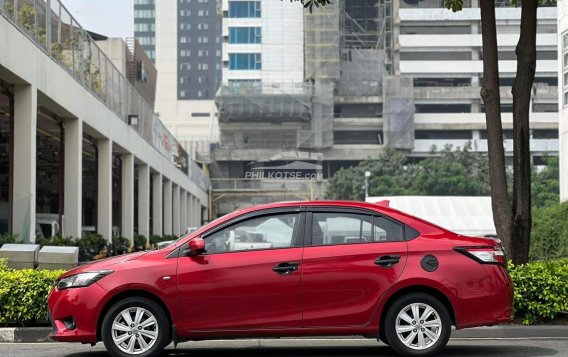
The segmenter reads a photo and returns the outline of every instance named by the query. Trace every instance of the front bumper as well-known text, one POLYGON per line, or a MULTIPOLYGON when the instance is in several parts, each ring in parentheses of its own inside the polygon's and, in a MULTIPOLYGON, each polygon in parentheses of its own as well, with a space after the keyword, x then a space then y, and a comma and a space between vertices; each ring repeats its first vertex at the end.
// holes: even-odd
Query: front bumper
POLYGON ((48 297, 48 318, 52 326, 52 331, 49 337, 53 340, 63 342, 72 342, 97 343, 97 325, 99 316, 103 306, 103 300, 107 293, 99 284, 95 283, 87 287, 60 290, 55 286, 48 297))

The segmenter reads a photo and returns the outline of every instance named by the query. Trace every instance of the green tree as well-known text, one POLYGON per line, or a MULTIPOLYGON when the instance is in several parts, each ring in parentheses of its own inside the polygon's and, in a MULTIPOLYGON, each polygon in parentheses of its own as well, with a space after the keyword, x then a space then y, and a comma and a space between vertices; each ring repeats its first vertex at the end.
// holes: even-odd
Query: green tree
POLYGON ((344 168, 337 172, 330 180, 326 193, 326 198, 331 199, 364 200, 364 174, 367 170, 371 172, 371 177, 369 181, 369 191, 371 195, 400 194, 411 194, 405 190, 408 179, 408 174, 405 168, 406 157, 403 153, 393 149, 388 148, 379 155, 377 159, 363 161, 357 167, 344 168))
POLYGON ((559 161, 558 157, 544 157, 545 166, 542 170, 538 171, 533 166, 532 177, 532 191, 531 189, 533 207, 546 207, 558 204, 559 200, 559 161))
MULTIPOLYGON (((503 144, 503 136, 501 119, 499 75, 495 10, 495 0, 480 0, 484 74, 483 79, 484 83, 480 93, 486 108, 486 123, 487 129, 492 203, 494 220, 498 236, 502 239, 515 264, 526 263, 529 257, 531 222, 531 167, 529 137, 529 118, 531 93, 535 75, 536 59, 537 7, 543 3, 554 3, 550 0, 525 0, 521 2, 520 36, 515 51, 517 58, 517 69, 512 91, 513 95, 513 176, 512 205, 509 200, 508 194, 503 144)), ((463 0, 445 0, 446 7, 454 11, 461 11, 463 7, 463 0)), ((519 0, 512 0, 513 5, 518 5, 519 0)))
POLYGON ((490 192, 487 155, 470 151, 472 145, 468 144, 461 150, 455 150, 452 146, 448 145, 440 152, 433 151, 432 156, 422 161, 418 164, 420 169, 415 181, 416 190, 424 195, 449 196, 461 195, 468 196, 479 196, 488 195, 490 192))
POLYGON ((426 195, 451 195, 455 196, 484 195, 489 195, 489 186, 487 156, 483 154, 472 152, 468 144, 462 149, 455 150, 452 146, 447 146, 440 151, 433 147, 430 157, 418 163, 407 163, 407 158, 403 152, 388 148, 375 159, 361 162, 358 166, 340 170, 330 179, 325 198, 334 199, 364 200, 364 174, 366 170, 372 173, 369 179, 369 192, 371 196, 426 195))
POLYGON ((547 260, 564 257, 568 257, 568 226, 566 223, 568 220, 568 202, 558 203, 551 206, 542 208, 537 208, 533 210, 533 228, 531 234, 530 260, 547 260))

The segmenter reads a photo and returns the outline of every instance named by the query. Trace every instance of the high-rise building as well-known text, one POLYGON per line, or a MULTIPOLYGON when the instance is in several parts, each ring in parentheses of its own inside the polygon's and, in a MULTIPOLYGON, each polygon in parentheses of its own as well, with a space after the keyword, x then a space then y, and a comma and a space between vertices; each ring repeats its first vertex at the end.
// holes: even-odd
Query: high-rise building
POLYGON ((134 36, 145 51, 148 57, 153 61, 155 61, 155 0, 134 0, 134 36))
MULTIPOLYGON (((294 2, 223 0, 224 74, 223 84, 216 98, 219 112, 220 142, 213 155, 216 163, 213 167, 214 202, 218 213, 225 213, 239 207, 267 201, 322 197, 325 180, 342 168, 353 166, 389 147, 405 150, 408 156, 417 160, 430 156, 433 145, 440 149, 449 144, 461 148, 469 143, 474 151, 487 152, 484 106, 479 95, 483 77, 482 48, 479 0, 464 1, 464 9, 456 14, 445 8, 441 0, 340 0, 310 13, 294 2), (288 177, 295 172, 301 172, 304 180, 273 180, 288 177)), ((537 66, 531 109, 531 150, 535 164, 539 164, 541 156, 558 154, 558 96, 556 6, 538 8, 537 66)), ((518 40, 521 8, 511 7, 509 0, 497 1, 496 13, 500 61, 501 92, 506 155, 512 157, 512 102, 511 87, 516 72, 515 47, 518 40)))
POLYGON ((158 72, 155 109, 170 130, 195 159, 200 154, 207 155, 211 142, 216 142, 218 137, 218 129, 214 96, 220 84, 222 71, 221 52, 221 18, 220 7, 217 0, 173 0, 169 1, 135 0, 135 35, 150 57, 155 60, 158 72))

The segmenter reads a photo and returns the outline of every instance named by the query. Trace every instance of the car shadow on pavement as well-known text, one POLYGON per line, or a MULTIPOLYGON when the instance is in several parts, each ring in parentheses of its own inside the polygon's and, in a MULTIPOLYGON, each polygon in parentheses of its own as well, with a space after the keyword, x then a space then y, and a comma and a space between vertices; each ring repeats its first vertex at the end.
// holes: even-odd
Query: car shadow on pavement
MULTIPOLYGON (((256 348, 234 348, 230 349, 226 348, 199 348, 169 349, 164 352, 163 356, 168 357, 211 357, 230 353, 232 357, 318 357, 322 356, 329 357, 337 357, 398 356, 390 347, 381 345, 382 346, 372 347, 367 346, 363 347, 332 347, 290 348, 284 347, 274 348, 270 347, 256 348)), ((521 356, 528 357, 549 356, 558 355, 559 351, 553 349, 530 346, 509 345, 507 346, 490 346, 486 345, 482 346, 453 346, 449 345, 439 356, 450 356, 454 357, 465 356, 481 356, 488 357, 521 356)), ((64 356, 67 357, 108 357, 109 355, 105 352, 95 352, 75 353, 64 356)))

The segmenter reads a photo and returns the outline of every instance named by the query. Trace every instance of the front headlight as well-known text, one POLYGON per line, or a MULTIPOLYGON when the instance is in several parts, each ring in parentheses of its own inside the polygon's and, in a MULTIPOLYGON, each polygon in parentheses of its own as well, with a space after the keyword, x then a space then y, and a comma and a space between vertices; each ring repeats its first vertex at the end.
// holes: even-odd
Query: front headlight
POLYGON ((57 286, 59 290, 62 290, 70 288, 83 287, 89 286, 99 280, 113 272, 112 270, 99 270, 101 271, 86 272, 66 277, 62 279, 57 282, 57 286))

